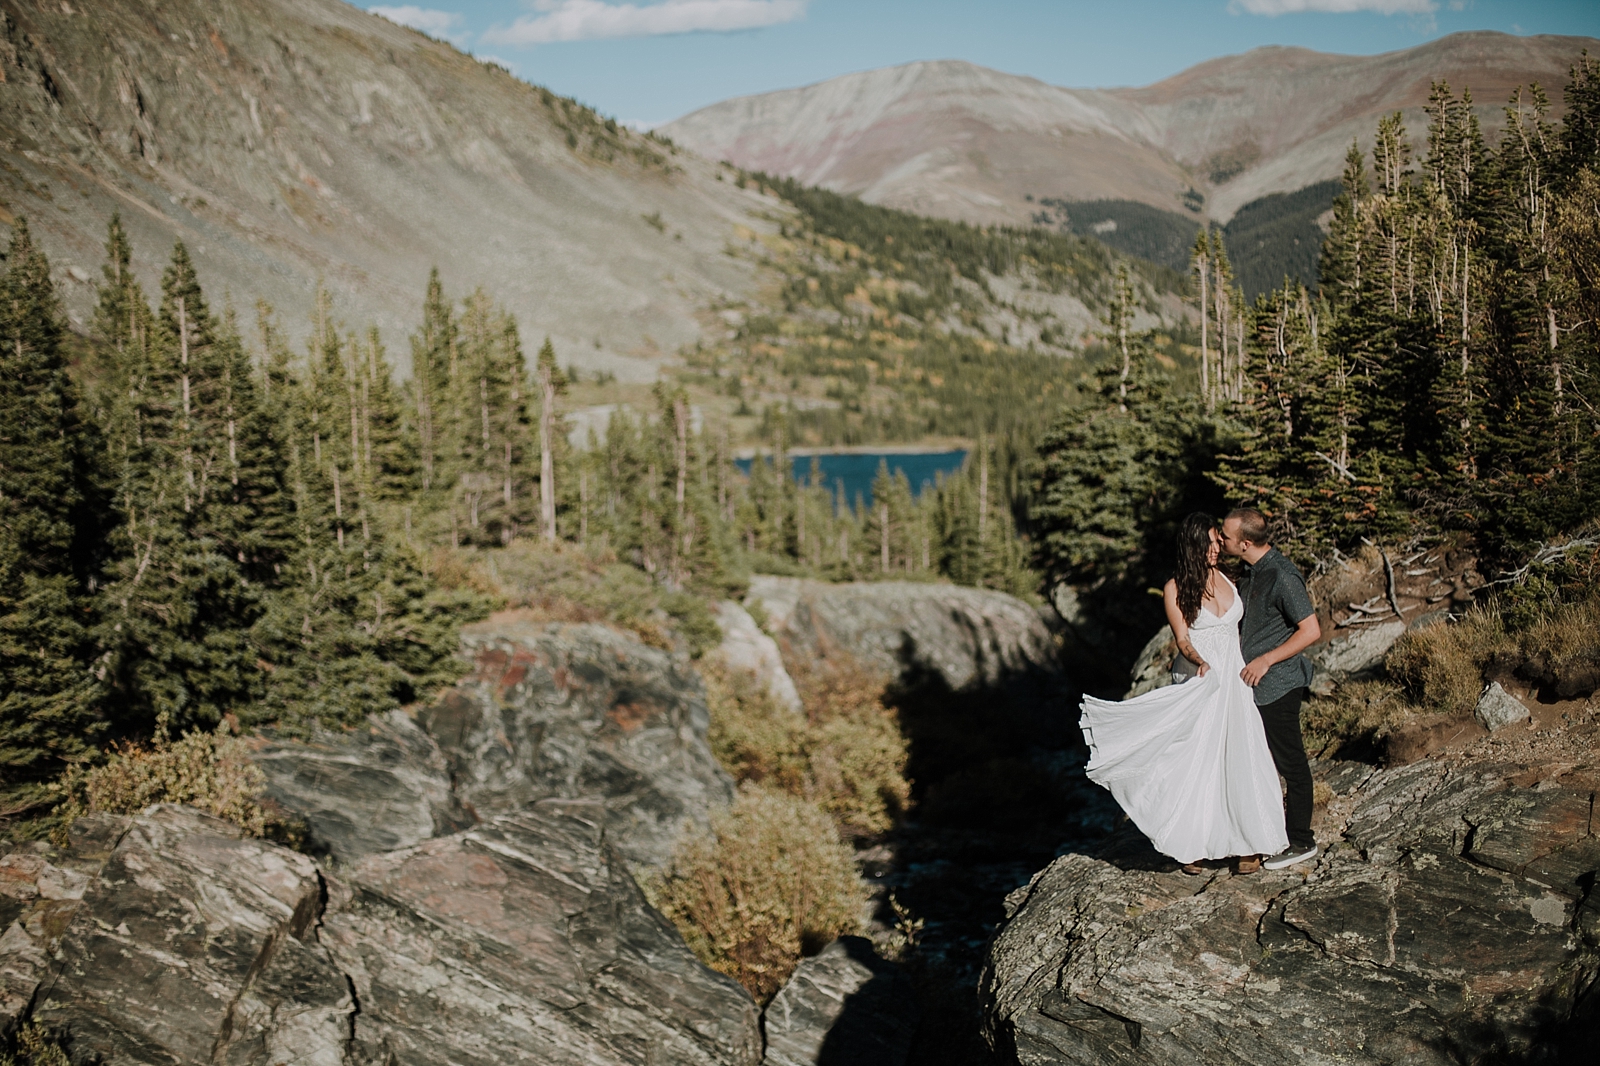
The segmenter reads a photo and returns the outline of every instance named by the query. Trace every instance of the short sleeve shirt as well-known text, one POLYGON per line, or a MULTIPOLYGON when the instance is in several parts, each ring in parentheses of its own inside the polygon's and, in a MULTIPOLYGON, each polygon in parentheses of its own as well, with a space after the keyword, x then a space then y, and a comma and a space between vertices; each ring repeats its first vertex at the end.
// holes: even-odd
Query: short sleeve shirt
MULTIPOLYGON (((1247 564, 1241 586, 1245 604, 1240 634, 1242 656, 1247 663, 1289 640, 1301 621, 1316 613, 1303 577, 1295 564, 1273 547, 1253 566, 1247 564)), ((1256 703, 1260 706, 1274 702, 1296 689, 1310 686, 1313 668, 1304 655, 1296 655, 1272 666, 1254 690, 1256 703)))

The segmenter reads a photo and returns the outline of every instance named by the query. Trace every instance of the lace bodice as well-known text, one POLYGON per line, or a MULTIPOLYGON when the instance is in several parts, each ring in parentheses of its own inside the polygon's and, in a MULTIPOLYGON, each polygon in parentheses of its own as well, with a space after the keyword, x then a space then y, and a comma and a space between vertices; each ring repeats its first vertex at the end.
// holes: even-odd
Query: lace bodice
POLYGON ((1210 662, 1217 663, 1221 653, 1230 650, 1237 656, 1238 638, 1238 626, 1243 614, 1242 597, 1230 581, 1229 585, 1233 592, 1232 603, 1221 615, 1213 614, 1208 607, 1202 606, 1190 628, 1190 635, 1196 649, 1210 662))

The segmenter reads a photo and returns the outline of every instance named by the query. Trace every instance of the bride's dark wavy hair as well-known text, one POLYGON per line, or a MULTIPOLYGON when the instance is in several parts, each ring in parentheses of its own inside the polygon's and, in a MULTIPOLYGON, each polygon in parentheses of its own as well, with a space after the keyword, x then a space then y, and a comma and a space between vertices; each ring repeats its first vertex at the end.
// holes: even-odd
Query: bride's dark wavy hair
POLYGON ((1176 558, 1174 578, 1180 612, 1186 623, 1192 624, 1198 616, 1210 577, 1208 558, 1211 542, 1211 531, 1215 528, 1216 520, 1206 512, 1196 512, 1188 515, 1181 522, 1176 540, 1176 558))

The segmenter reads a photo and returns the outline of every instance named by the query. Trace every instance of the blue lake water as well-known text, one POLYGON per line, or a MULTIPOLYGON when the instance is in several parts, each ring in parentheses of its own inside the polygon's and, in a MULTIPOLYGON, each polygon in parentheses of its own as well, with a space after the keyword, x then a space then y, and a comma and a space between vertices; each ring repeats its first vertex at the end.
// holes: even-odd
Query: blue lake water
MULTIPOLYGON (((891 474, 903 471, 915 495, 933 486, 938 475, 959 471, 967 455, 965 449, 940 452, 912 453, 844 453, 791 456, 792 477, 803 483, 811 476, 813 457, 820 467, 820 481, 838 501, 838 492, 842 482, 844 503, 853 508, 858 495, 870 505, 872 498, 871 486, 882 462, 887 464, 891 474)), ((749 474, 755 459, 736 459, 736 463, 742 472, 749 474)), ((769 455, 760 461, 772 462, 769 455)))

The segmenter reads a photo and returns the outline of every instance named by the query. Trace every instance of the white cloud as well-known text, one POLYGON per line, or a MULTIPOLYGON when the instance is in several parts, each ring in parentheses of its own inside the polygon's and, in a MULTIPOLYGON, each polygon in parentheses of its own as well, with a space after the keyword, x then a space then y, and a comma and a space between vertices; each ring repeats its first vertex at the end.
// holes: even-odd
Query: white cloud
POLYGON ((391 21, 423 32, 437 38, 449 38, 452 29, 461 19, 460 13, 424 8, 414 5, 397 6, 371 6, 367 10, 391 21))
POLYGON ((508 27, 489 30, 482 35, 484 42, 524 46, 557 42, 702 32, 725 32, 757 28, 798 20, 805 15, 808 0, 669 0, 645 5, 608 3, 603 0, 535 0, 536 15, 519 18, 508 27))
POLYGON ((1437 0, 1231 0, 1229 9, 1236 13, 1245 13, 1275 17, 1279 15, 1310 12, 1329 13, 1372 12, 1386 15, 1406 14, 1411 15, 1427 15, 1437 10, 1437 0))

